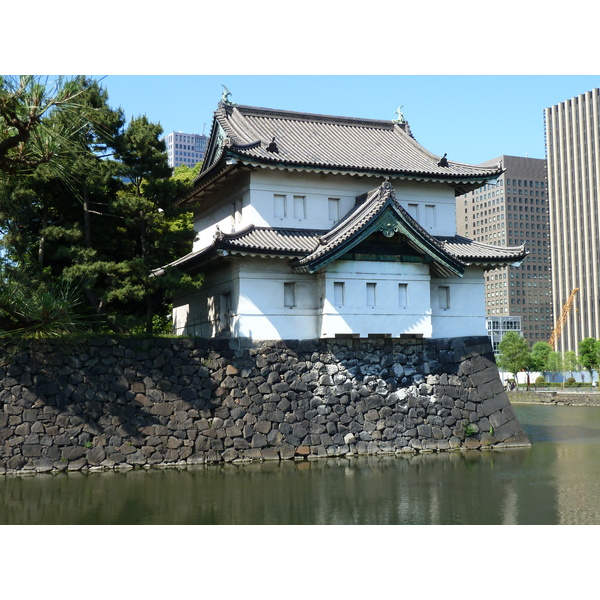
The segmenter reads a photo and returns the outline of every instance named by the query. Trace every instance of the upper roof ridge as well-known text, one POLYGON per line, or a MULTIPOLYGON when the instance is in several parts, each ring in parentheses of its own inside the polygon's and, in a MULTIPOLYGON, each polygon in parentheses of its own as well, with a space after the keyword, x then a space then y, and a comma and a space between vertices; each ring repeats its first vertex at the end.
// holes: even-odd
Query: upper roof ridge
POLYGON ((274 109, 262 107, 256 107, 244 105, 236 105, 235 108, 241 113, 245 115, 260 116, 267 118, 284 118, 290 120, 308 121, 335 124, 354 125, 352 126, 383 128, 392 130, 397 124, 390 120, 356 117, 341 116, 282 109, 274 109))

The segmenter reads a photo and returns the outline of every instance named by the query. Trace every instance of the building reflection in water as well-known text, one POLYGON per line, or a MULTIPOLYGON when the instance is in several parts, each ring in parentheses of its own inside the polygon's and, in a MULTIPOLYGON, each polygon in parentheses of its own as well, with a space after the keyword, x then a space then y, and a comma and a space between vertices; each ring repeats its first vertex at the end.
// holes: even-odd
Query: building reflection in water
POLYGON ((119 472, 0 477, 0 524, 9 524, 374 524, 465 524, 476 525, 509 524, 600 524, 600 408, 537 406, 518 410, 518 416, 532 442, 532 447, 497 451, 475 451, 374 457, 332 458, 298 462, 234 464, 177 469, 119 472))

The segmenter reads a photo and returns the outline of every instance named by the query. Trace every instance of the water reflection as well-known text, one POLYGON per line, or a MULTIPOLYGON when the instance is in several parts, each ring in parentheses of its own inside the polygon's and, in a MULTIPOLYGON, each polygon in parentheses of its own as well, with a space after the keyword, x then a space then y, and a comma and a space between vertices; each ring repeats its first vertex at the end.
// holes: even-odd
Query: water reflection
POLYGON ((501 451, 327 459, 314 461, 212 466, 176 469, 85 474, 68 473, 0 478, 0 524, 399 524, 519 524, 600 523, 600 407, 514 407, 533 447, 501 451))

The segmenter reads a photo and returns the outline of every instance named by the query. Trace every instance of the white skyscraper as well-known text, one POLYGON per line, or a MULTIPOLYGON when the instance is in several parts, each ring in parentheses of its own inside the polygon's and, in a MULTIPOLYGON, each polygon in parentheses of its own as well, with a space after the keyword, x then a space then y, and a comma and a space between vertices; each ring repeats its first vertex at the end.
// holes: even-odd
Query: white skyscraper
POLYGON ((180 132, 172 132, 163 138, 167 147, 168 159, 170 167, 177 167, 183 164, 189 167, 193 167, 199 162, 203 160, 205 155, 208 137, 204 135, 184 133, 180 132))

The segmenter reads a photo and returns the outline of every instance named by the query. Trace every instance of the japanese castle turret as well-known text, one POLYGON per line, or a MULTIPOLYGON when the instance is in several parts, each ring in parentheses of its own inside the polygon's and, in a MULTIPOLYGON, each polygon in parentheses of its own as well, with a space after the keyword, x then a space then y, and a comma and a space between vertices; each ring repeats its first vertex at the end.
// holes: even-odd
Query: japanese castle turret
POLYGON ((467 165, 429 152, 415 141, 405 120, 388 121, 328 116, 235 105, 226 97, 217 105, 205 159, 191 194, 179 200, 193 212, 197 235, 192 252, 160 270, 176 267, 192 274, 204 273, 202 289, 174 301, 173 318, 176 333, 210 338, 222 336, 262 340, 411 335, 429 338, 485 335, 484 270, 520 262, 527 254, 524 247, 493 246, 456 235, 455 196, 480 187, 502 173, 501 165, 486 167, 467 165))

